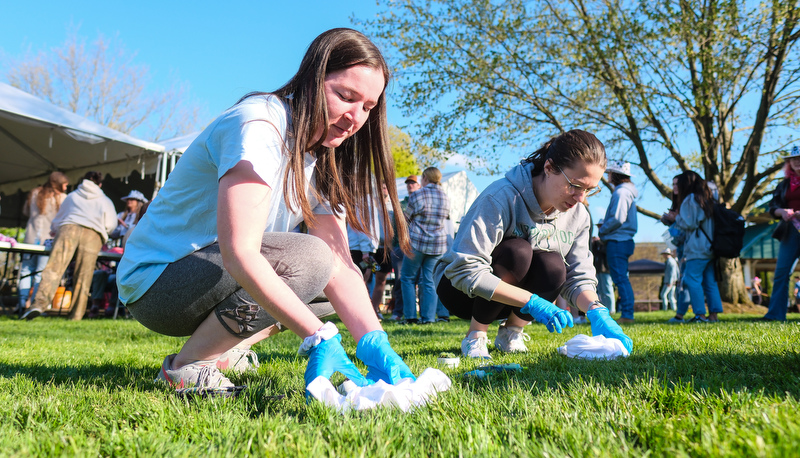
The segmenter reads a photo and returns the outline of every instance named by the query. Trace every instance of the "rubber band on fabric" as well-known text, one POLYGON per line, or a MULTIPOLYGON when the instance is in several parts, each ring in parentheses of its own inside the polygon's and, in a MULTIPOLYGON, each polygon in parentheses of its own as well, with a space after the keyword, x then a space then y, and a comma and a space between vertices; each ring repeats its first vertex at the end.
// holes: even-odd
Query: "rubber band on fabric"
POLYGON ((298 349, 298 354, 301 356, 307 356, 310 349, 314 347, 323 341, 328 340, 339 333, 338 328, 331 322, 326 322, 323 326, 318 329, 315 333, 305 338, 298 349))

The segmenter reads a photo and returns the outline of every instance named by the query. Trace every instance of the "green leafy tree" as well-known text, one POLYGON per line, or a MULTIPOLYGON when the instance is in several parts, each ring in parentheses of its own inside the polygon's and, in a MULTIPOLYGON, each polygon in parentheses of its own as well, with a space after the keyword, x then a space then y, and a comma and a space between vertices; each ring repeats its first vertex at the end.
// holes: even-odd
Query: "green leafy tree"
MULTIPOLYGON (((799 9, 796 0, 757 3, 742 0, 584 1, 396 0, 388 3, 377 19, 363 24, 385 47, 398 76, 400 104, 407 115, 416 114, 419 137, 429 139, 432 147, 496 162, 505 150, 528 150, 548 137, 574 127, 595 131, 614 158, 633 161, 661 194, 670 197, 672 175, 694 167, 718 185, 721 199, 739 212, 747 213, 773 186, 772 180, 781 166, 779 155, 792 139, 800 93, 800 61, 797 50, 799 9)), ((722 288, 725 300, 747 300, 740 274, 722 288)), ((658 217, 659 213, 639 208, 647 216, 658 217)), ((735 275, 737 265, 735 260, 728 268, 735 275)))
POLYGON ((419 173, 419 167, 415 156, 412 152, 412 142, 410 136, 395 126, 389 126, 389 137, 390 145, 395 165, 396 176, 401 177, 419 173))

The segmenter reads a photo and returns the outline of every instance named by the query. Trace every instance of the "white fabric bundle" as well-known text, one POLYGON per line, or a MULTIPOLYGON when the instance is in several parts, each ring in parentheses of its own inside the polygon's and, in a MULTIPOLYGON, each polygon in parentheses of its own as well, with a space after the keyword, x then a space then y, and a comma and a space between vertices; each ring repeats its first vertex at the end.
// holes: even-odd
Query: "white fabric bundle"
POLYGON ((344 395, 340 394, 334 387, 329 380, 321 376, 312 381, 306 388, 307 392, 324 404, 334 408, 341 412, 352 410, 365 410, 381 406, 394 406, 405 412, 414 407, 421 406, 425 404, 439 392, 447 391, 451 386, 450 378, 440 370, 433 368, 428 368, 414 382, 409 378, 404 379, 394 386, 383 381, 364 387, 359 387, 350 380, 346 380, 340 387, 344 391, 344 395))
POLYGON ((558 347, 557 351, 561 354, 571 358, 590 359, 614 359, 620 357, 628 357, 629 353, 620 340, 615 338, 607 338, 601 335, 595 336, 588 336, 583 334, 579 334, 568 341, 564 346, 558 347))

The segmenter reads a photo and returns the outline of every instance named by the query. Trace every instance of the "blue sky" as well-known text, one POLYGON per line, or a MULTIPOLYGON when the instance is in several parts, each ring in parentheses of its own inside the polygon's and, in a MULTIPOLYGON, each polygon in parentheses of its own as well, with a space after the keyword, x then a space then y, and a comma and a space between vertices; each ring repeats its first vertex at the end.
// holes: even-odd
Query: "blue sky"
MULTIPOLYGON (((10 58, 19 58, 29 50, 33 53, 61 45, 72 28, 91 42, 100 34, 118 39, 129 53, 135 53, 135 63, 149 66, 151 83, 156 88, 165 88, 175 81, 187 83, 191 98, 204 107, 208 122, 246 93, 255 90, 272 90, 286 82, 296 69, 307 46, 322 31, 335 27, 354 27, 351 18, 371 19, 382 9, 374 0, 356 0, 337 2, 316 0, 276 1, 212 1, 177 2, 142 0, 134 2, 83 0, 79 2, 43 1, 4 1, 0 18, 0 76, 8 70, 5 66, 10 58)), ((633 179, 643 195, 640 204, 654 211, 665 210, 670 204, 650 186, 642 190, 643 179, 633 179)), ((635 241, 659 241, 666 227, 639 214, 640 229, 635 241)), ((603 217, 610 195, 607 189, 591 200, 591 211, 595 220, 603 217)), ((409 122, 392 103, 392 93, 396 88, 389 86, 389 123, 402 126, 409 122)), ((469 173, 479 192, 499 176, 487 177, 469 173)), ((446 172, 457 170, 459 166, 446 164, 441 167, 446 172)), ((512 165, 519 158, 509 157, 506 165, 512 165)))

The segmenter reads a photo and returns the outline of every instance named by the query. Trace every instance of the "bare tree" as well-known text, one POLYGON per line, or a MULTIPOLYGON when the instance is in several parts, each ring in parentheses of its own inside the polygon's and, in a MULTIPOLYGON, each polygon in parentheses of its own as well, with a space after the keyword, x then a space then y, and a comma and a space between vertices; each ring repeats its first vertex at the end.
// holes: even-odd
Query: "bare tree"
POLYGON ((188 133, 196 129, 199 110, 198 105, 188 101, 188 93, 184 87, 176 83, 166 91, 154 91, 149 88, 149 67, 134 62, 135 54, 129 54, 118 41, 100 36, 90 44, 76 33, 72 31, 64 43, 52 49, 27 56, 11 64, 7 77, 10 84, 64 108, 122 132, 155 141, 188 133))

